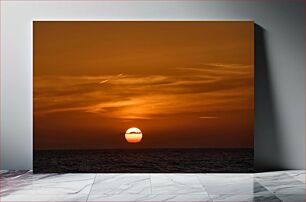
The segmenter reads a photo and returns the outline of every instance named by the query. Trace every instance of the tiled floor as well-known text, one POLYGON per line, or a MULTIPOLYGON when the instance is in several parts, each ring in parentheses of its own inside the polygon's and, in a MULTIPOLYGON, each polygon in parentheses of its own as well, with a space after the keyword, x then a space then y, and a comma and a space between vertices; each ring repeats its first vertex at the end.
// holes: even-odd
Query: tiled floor
POLYGON ((295 171, 282 171, 251 174, 37 174, 33 175, 31 171, 1 171, 0 193, 2 202, 9 201, 37 201, 41 202, 46 201, 58 201, 62 202, 83 201, 104 202, 117 201, 150 201, 154 202, 165 201, 203 202, 208 201, 229 201, 233 202, 240 201, 246 202, 251 201, 283 201, 300 202, 305 201, 305 171, 295 171))

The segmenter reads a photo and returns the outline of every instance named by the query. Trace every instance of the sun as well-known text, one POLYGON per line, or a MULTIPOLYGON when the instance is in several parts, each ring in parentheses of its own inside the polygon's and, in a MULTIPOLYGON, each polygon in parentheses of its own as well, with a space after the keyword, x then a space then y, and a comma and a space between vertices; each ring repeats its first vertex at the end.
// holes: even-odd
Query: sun
POLYGON ((126 131, 125 136, 125 140, 126 138, 127 142, 132 143, 137 143, 141 142, 143 134, 142 136, 142 134, 141 130, 135 127, 131 127, 133 128, 130 128, 126 131))

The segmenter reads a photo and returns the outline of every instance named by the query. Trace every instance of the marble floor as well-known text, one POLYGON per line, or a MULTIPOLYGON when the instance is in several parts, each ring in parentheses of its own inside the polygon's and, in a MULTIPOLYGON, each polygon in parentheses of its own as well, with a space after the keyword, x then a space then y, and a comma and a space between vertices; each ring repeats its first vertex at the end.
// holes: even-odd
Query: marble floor
POLYGON ((107 202, 148 201, 154 202, 165 201, 185 202, 226 201, 236 202, 241 201, 245 202, 254 201, 300 202, 305 201, 305 171, 301 170, 293 170, 289 171, 282 171, 251 174, 34 174, 30 171, 1 171, 0 192, 0 201, 22 202, 37 201, 41 202, 46 201, 70 202, 77 201, 107 202))

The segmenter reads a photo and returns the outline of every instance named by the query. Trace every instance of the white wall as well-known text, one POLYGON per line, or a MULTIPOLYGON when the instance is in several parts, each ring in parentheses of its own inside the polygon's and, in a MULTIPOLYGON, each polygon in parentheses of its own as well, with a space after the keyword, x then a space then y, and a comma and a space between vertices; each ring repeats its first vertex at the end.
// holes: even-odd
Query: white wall
POLYGON ((223 20, 254 20, 262 29, 256 30, 255 74, 255 162, 258 167, 270 169, 305 169, 305 61, 304 38, 305 34, 304 19, 304 4, 302 0, 266 1, 238 0, 215 0, 211 1, 127 1, 72 1, 66 2, 44 1, 1 1, 1 147, 1 169, 32 169, 32 163, 32 36, 32 21, 44 19, 55 20, 136 20, 223 20))

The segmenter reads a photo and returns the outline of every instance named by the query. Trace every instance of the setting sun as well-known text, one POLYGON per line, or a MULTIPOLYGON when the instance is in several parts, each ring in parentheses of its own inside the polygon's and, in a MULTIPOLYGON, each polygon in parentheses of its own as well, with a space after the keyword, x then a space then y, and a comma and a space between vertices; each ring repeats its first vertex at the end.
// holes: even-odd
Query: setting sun
POLYGON ((141 142, 142 137, 142 133, 140 129, 133 127, 131 128, 130 128, 126 131, 125 136, 125 137, 127 141, 127 142, 132 143, 137 143, 141 142))

